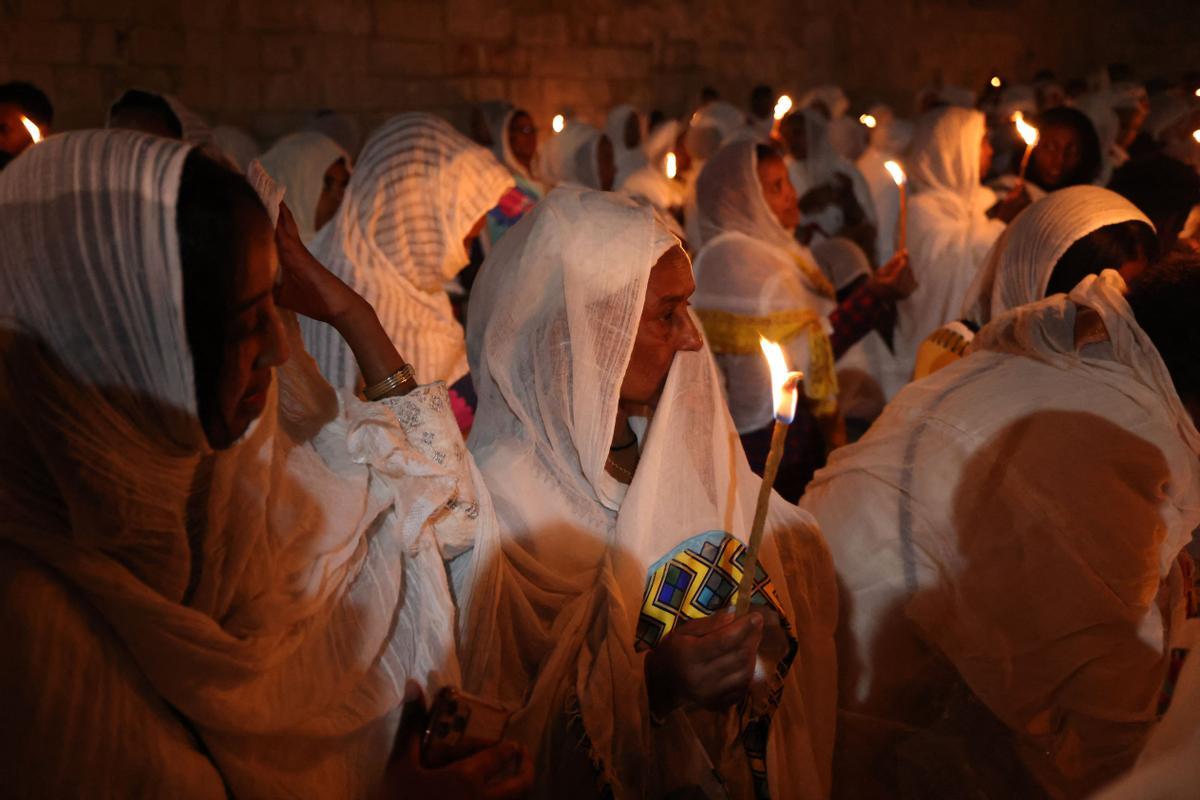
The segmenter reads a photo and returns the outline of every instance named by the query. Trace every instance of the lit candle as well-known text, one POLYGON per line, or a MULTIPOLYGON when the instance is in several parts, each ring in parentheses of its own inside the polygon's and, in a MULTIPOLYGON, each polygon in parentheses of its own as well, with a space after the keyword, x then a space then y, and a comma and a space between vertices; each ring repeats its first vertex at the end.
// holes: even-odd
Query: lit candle
POLYGON ((774 119, 779 122, 785 116, 792 107, 793 103, 790 97, 786 94, 779 96, 774 108, 774 119))
POLYGON ((900 200, 897 239, 897 251, 903 251, 906 247, 907 211, 907 203, 906 190, 907 178, 904 170, 897 161, 889 160, 884 165, 898 188, 900 200))
POLYGON ((553 117, 552 126, 554 133, 560 133, 564 130, 565 124, 565 119, 562 114, 558 114, 553 117))
POLYGON ((1192 135, 1194 140, 1198 143, 1200 143, 1200 129, 1194 130, 1192 135))
POLYGON ((674 179, 677 175, 677 160, 676 155, 673 151, 667 153, 665 161, 665 174, 668 179, 674 179))
POLYGON ((877 125, 877 120, 872 114, 863 114, 858 118, 861 124, 870 129, 874 129, 877 125))
POLYGON ((20 120, 28 132, 34 144, 38 143, 43 139, 40 129, 34 122, 24 115, 20 115, 20 120))
POLYGON ((1013 115, 1012 120, 1015 124, 1019 134, 1027 146, 1020 165, 1019 176, 1019 181, 1023 183, 1031 155, 1039 140, 1039 130, 1025 122, 1022 112, 1016 111, 1013 115))
POLYGON ((1200 88, 1197 88, 1194 93, 1194 94, 1196 97, 1200 97, 1200 88))
POLYGON ((760 336, 760 344, 770 369, 775 410, 773 431, 770 448, 763 473, 750 535, 742 565, 743 572, 738 588, 735 615, 741 617, 749 610, 763 532, 773 486, 781 460, 788 429, 796 413, 798 396, 802 388, 803 373, 789 371, 780 345, 760 336))
POLYGON ((998 76, 993 76, 990 81, 990 85, 994 88, 1000 88, 1002 84, 1002 79, 998 76))

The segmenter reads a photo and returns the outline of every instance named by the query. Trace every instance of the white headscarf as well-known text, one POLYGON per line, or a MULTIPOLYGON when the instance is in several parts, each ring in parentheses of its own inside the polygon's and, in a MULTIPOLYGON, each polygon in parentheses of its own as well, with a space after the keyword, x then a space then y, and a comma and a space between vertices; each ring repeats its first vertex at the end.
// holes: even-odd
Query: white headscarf
MULTIPOLYGON (((641 655, 635 652, 636 629, 649 567, 697 532, 719 530, 746 537, 760 481, 750 472, 723 404, 708 352, 678 352, 652 420, 638 423, 643 453, 631 486, 625 488, 604 471, 611 445, 621 383, 632 353, 652 264, 676 242, 647 209, 615 196, 572 188, 555 190, 496 246, 474 287, 476 308, 468 323, 472 370, 480 402, 469 445, 494 499, 501 528, 494 538, 482 533, 474 553, 464 608, 463 658, 468 687, 521 707, 508 730, 537 753, 542 796, 552 796, 552 772, 574 750, 597 765, 616 798, 659 797, 665 780, 693 781, 697 774, 672 774, 664 750, 696 749, 690 722, 706 715, 672 714, 660 734, 650 732, 641 655), (587 738, 560 723, 575 714, 587 738)), ((830 658, 836 599, 823 543, 807 517, 775 498, 771 506, 763 563, 800 638, 800 653, 782 688, 782 703, 770 727, 768 766, 773 796, 827 797, 834 694, 830 658)), ((716 765, 732 776, 745 761, 724 727, 714 738, 726 747, 716 765)))
POLYGON ((553 135, 539 149, 540 172, 551 185, 572 184, 593 189, 601 189, 599 172, 598 147, 602 133, 592 125, 569 119, 563 131, 553 135))
MULTIPOLYGON (((497 160, 511 171, 515 177, 523 180, 528 187, 540 193, 544 192, 545 188, 534 176, 533 172, 516 158, 512 149, 509 129, 512 119, 519 113, 528 113, 503 101, 495 101, 495 106, 481 106, 492 140, 492 151, 497 160)), ((536 152, 532 162, 532 166, 538 166, 538 157, 536 152)))
POLYGON ((212 129, 213 143, 238 170, 244 173, 248 170, 250 162, 261 154, 258 144, 250 134, 239 128, 231 126, 221 125, 212 129))
MULTIPOLYGON (((798 196, 802 197, 812 189, 833 183, 836 175, 843 175, 850 181, 856 199, 869 221, 875 221, 875 210, 870 188, 854 163, 845 158, 835 150, 829 136, 830 124, 816 109, 808 108, 795 113, 803 116, 806 136, 806 156, 802 161, 789 155, 786 159, 789 175, 798 196)), ((836 234, 835 230, 825 230, 827 234, 836 234)))
MULTIPOLYGON (((1116 193, 1095 186, 1073 186, 1051 193, 1024 210, 997 240, 968 293, 962 315, 981 326, 1010 309, 1044 299, 1055 266, 1070 247, 1082 238, 1103 227, 1129 221, 1140 221, 1152 226, 1149 219, 1131 203, 1116 193)), ((1121 265, 1111 264, 1105 266, 1115 268, 1121 265)))
POLYGON ((1097 90, 1082 96, 1076 103, 1077 107, 1087 115, 1095 128, 1099 142, 1102 159, 1101 171, 1096 180, 1097 185, 1106 185, 1116 169, 1128 160, 1128 154, 1117 144, 1120 133, 1120 120, 1115 108, 1115 99, 1110 90, 1097 90))
POLYGON ((631 105, 625 104, 613 108, 607 116, 604 132, 612 143, 616 168, 616 176, 613 189, 619 189, 630 176, 647 165, 648 159, 645 148, 646 129, 642 115, 631 105), (625 132, 630 115, 636 119, 641 138, 637 146, 631 148, 625 145, 625 132))
POLYGON ((699 226, 699 212, 696 205, 696 187, 698 178, 706 161, 710 158, 724 145, 738 138, 759 139, 757 135, 747 125, 745 115, 740 109, 725 101, 714 101, 693 113, 683 142, 692 158, 692 166, 689 174, 685 176, 687 187, 684 203, 685 228, 688 245, 694 251, 700 247, 702 236, 699 226))
MULTIPOLYGON (((758 317, 791 312, 808 314, 817 331, 829 334, 828 316, 836 306, 833 287, 817 265, 813 256, 781 225, 765 201, 757 171, 756 142, 741 139, 727 145, 707 162, 697 182, 697 202, 703 246, 694 264, 697 287, 693 302, 697 309, 747 317, 758 317)), ((719 343, 717 360, 725 376, 730 409, 739 432, 751 432, 768 425, 773 415, 769 373, 764 359, 757 353, 743 354, 725 353, 719 343)), ((811 336, 798 334, 783 342, 791 365, 807 374, 806 390, 816 391, 811 336)))
MULTIPOLYGON (((451 384, 466 374, 465 340, 442 286, 468 263, 463 239, 477 221, 514 185, 512 175, 485 149, 471 142, 441 119, 425 112, 396 115, 373 134, 365 147, 336 217, 313 239, 313 255, 370 302, 393 341, 424 383, 441 380, 451 384)), ((305 341, 324 373, 336 387, 353 387, 358 381, 358 368, 349 347, 330 326, 302 319, 305 341)))
POLYGON ((899 214, 899 189, 884 165, 888 160, 900 158, 907 149, 912 137, 913 127, 911 122, 897 118, 889 106, 878 104, 869 108, 869 112, 876 120, 876 126, 870 131, 870 146, 855 163, 867 186, 874 207, 877 232, 875 258, 877 264, 885 263, 896 250, 896 237, 899 214))
POLYGON ((277 141, 259 160, 269 175, 286 190, 284 200, 293 214, 303 242, 307 245, 316 236, 315 221, 317 208, 324 186, 324 178, 327 171, 337 160, 343 160, 348 171, 353 163, 347 152, 333 140, 324 134, 313 131, 303 131, 286 135, 277 141))
POLYGON ((0 353, 0 408, 5 446, 0 449, 0 542, 32 557, 105 620, 103 630, 71 631, 77 617, 41 621, 95 651, 99 636, 133 659, 106 672, 112 687, 61 669, 46 673, 41 691, 73 711, 71 719, 36 719, 28 766, 44 792, 69 796, 82 780, 118 792, 163 781, 210 786, 213 774, 201 758, 157 762, 158 756, 191 748, 162 738, 186 739, 161 702, 189 719, 234 796, 251 798, 307 795, 364 797, 376 788, 386 763, 406 680, 455 679, 452 606, 437 541, 428 519, 452 497, 452 482, 437 477, 441 468, 409 443, 390 408, 337 397, 302 350, 294 323, 288 325, 293 357, 275 373, 265 412, 237 444, 219 452, 209 450, 198 417, 192 357, 187 339, 176 203, 189 146, 129 131, 88 131, 55 136, 24 154, 0 175, 0 315, 6 334, 0 353), (129 741, 114 747, 114 734, 127 725, 163 732, 159 740, 140 742, 147 768, 130 774, 129 741))
POLYGON ((920 686, 926 699, 945 689, 944 679, 929 674, 928 659, 902 643, 906 628, 950 662, 973 692, 1022 744, 1018 750, 1052 796, 1084 796, 1086 787, 1134 758, 1153 722, 1170 646, 1156 594, 1200 520, 1200 437, 1158 352, 1131 313, 1118 272, 1086 277, 1072 292, 1018 308, 981 330, 973 354, 904 389, 861 441, 836 452, 810 485, 802 502, 822 523, 849 599, 843 623, 851 659, 844 662, 842 693, 851 706, 877 713, 901 705, 905 690, 920 686), (1108 340, 1090 345, 1076 341, 1079 308, 1097 312, 1108 340))

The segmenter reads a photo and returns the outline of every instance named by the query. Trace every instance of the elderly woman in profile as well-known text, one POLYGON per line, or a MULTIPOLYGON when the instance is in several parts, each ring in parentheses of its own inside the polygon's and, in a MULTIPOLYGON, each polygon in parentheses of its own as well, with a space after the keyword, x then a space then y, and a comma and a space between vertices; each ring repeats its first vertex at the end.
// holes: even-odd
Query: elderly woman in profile
POLYGON ((687 304, 694 287, 686 254, 651 210, 614 195, 560 187, 503 239, 482 270, 467 339, 481 404, 469 444, 493 500, 498 528, 482 527, 473 550, 452 563, 460 604, 466 686, 515 708, 509 734, 532 749, 536 764, 535 796, 663 797, 675 792, 707 792, 706 796, 827 797, 833 733, 833 640, 837 601, 825 543, 807 516, 773 496, 750 615, 737 618, 725 612, 734 599, 759 485, 740 448, 713 365, 687 304))
POLYGON ((0 779, 8 796, 248 798, 397 796, 511 797, 529 781, 517 745, 501 744, 439 770, 425 770, 418 761, 418 688, 458 682, 453 615, 442 556, 468 546, 475 530, 464 453, 442 386, 418 387, 369 305, 309 257, 286 210, 276 231, 247 181, 180 142, 127 131, 88 131, 53 137, 13 162, 0 180, 0 442, 0 634, 7 645, 0 659, 0 779), (363 403, 330 387, 302 347, 294 316, 283 307, 329 324, 344 337, 378 402, 363 403), (405 699, 412 704, 397 732, 405 699))

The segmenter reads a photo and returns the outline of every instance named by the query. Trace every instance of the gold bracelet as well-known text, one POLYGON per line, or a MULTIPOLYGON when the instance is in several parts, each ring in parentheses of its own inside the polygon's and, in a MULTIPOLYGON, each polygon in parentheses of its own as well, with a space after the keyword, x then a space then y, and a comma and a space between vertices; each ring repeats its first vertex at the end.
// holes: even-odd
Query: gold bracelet
POLYGON ((368 401, 376 401, 391 396, 406 395, 417 387, 414 370, 410 364, 405 363, 401 368, 377 383, 364 389, 363 393, 368 401))

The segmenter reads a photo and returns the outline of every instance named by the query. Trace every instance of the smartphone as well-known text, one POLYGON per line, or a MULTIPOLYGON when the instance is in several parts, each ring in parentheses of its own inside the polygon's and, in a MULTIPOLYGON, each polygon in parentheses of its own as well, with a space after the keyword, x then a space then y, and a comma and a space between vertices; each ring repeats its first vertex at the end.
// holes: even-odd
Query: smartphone
POLYGON ((445 687, 438 692, 431 709, 421 748, 421 761, 426 768, 438 768, 500 742, 513 712, 450 687, 445 687))

